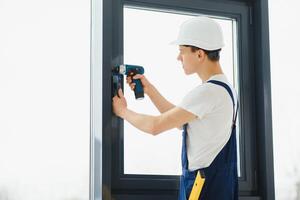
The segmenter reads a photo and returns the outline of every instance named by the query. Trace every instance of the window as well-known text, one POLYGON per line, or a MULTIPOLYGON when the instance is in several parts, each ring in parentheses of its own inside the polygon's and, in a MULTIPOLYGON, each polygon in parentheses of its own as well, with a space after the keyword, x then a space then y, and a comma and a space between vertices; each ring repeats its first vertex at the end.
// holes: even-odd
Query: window
MULTIPOLYGON (((267 70, 260 73, 256 72, 267 69, 265 64, 267 59, 261 51, 267 51, 259 31, 253 33, 253 30, 266 28, 258 25, 266 18, 252 18, 253 10, 260 13, 257 7, 252 7, 245 2, 229 1, 190 1, 183 4, 179 1, 143 0, 126 0, 117 2, 104 1, 104 19, 103 49, 106 49, 103 53, 103 95, 103 110, 103 165, 104 189, 110 191, 113 198, 118 199, 173 199, 177 196, 180 166, 181 131, 174 129, 157 137, 153 137, 139 131, 110 112, 112 88, 111 81, 107 76, 111 71, 111 67, 123 64, 135 64, 144 66, 146 76, 168 100, 175 104, 181 100, 179 93, 183 95, 192 87, 198 83, 196 77, 191 76, 187 77, 182 73, 180 64, 176 59, 178 51, 178 47, 168 44, 176 38, 179 25, 189 17, 199 15, 205 15, 213 18, 220 23, 225 33, 226 47, 221 53, 221 64, 227 76, 234 85, 238 92, 240 103, 238 122, 239 160, 239 188, 240 196, 248 197, 257 195, 257 176, 271 184, 271 180, 265 174, 272 174, 272 170, 266 171, 267 166, 271 167, 270 160, 267 156, 270 152, 269 145, 262 144, 264 140, 269 141, 270 131, 268 122, 262 120, 269 111, 261 101, 268 101, 267 96, 262 95, 263 91, 261 86, 267 83, 267 79, 259 79, 255 77, 265 76, 267 70), (150 146, 161 147, 164 151, 149 152, 150 146), (179 81, 185 83, 180 85, 173 85, 179 81), (170 70, 173 76, 167 76, 170 70), (177 94, 173 88, 180 91, 177 94), (152 161, 147 163, 149 157, 152 161), (113 8, 113 13, 109 12, 113 8)), ((125 83, 124 87, 128 105, 131 109, 152 115, 159 114, 146 95, 142 101, 135 100, 133 93, 125 83)), ((270 184, 262 197, 269 195, 272 200, 271 185, 270 184)), ((261 181, 260 186, 264 187, 265 182, 261 181)))
MULTIPOLYGON (((124 10, 124 63, 129 64, 136 64, 144 66, 145 70, 145 75, 157 88, 163 95, 175 105, 179 103, 182 98, 186 93, 197 85, 202 83, 196 75, 190 76, 184 75, 181 64, 176 59, 178 52, 178 46, 170 45, 171 41, 176 39, 178 33, 178 29, 181 23, 194 16, 189 15, 177 14, 129 8, 125 7, 124 10)), ((124 174, 181 175, 181 131, 177 129, 170 130, 156 137, 143 133, 125 121, 124 124, 124 174)), ((235 31, 236 21, 232 19, 218 18, 214 17, 217 22, 221 25, 223 32, 226 46, 222 49, 220 62, 224 71, 231 83, 236 85, 237 75, 236 71, 237 67, 236 56, 236 35, 235 31)), ((159 114, 148 97, 143 100, 135 100, 134 94, 126 84, 124 89, 128 107, 138 112, 154 115, 159 114)))

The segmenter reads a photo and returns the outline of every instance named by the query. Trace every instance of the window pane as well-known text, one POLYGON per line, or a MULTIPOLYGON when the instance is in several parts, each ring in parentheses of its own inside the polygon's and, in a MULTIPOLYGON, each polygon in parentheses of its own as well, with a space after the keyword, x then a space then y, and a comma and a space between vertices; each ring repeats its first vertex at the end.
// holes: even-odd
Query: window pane
POLYGON ((0 7, 1 36, 0 41, 0 144, 0 200, 89 200, 89 141, 90 73, 89 56, 90 34, 90 1, 69 1, 65 0, 43 1, 13 1, 5 0, 0 7))
MULTIPOLYGON (((176 59, 178 52, 178 46, 168 44, 177 38, 178 29, 182 22, 192 17, 192 16, 151 11, 141 10, 129 8, 124 8, 124 63, 142 65, 145 69, 145 75, 169 101, 176 105, 180 102, 183 96, 192 88, 201 83, 197 75, 185 76, 181 65, 176 59)), ((181 174, 181 131, 177 129, 170 130, 158 136, 154 137, 138 130, 124 120, 124 174, 148 174, 171 175, 177 175, 181 174)), ((221 66, 229 79, 233 84, 234 72, 234 67, 233 44, 233 33, 235 21, 227 19, 216 19, 222 27, 224 33, 226 46, 221 53, 221 66)), ((126 84, 124 91, 128 102, 128 107, 138 112, 154 115, 160 114, 147 96, 142 100, 135 100, 134 94, 126 84)))

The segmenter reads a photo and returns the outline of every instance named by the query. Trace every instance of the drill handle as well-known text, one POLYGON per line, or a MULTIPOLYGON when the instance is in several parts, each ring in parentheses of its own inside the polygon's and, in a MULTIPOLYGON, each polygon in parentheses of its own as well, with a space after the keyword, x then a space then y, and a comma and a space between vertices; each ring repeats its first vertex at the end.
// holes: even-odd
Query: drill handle
POLYGON ((140 79, 132 79, 133 83, 135 83, 134 94, 135 92, 135 98, 138 99, 143 99, 144 97, 144 91, 143 86, 140 79))

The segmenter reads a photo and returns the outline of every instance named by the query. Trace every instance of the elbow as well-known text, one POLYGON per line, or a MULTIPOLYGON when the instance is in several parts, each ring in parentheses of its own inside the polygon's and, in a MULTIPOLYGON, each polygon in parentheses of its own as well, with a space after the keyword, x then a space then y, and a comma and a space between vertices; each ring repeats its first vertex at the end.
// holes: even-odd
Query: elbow
POLYGON ((162 131, 159 125, 158 120, 154 120, 152 126, 151 127, 150 134, 154 136, 156 136, 160 134, 161 132, 162 134, 162 131))
POLYGON ((154 127, 151 131, 151 135, 156 136, 160 134, 162 132, 156 129, 154 127))

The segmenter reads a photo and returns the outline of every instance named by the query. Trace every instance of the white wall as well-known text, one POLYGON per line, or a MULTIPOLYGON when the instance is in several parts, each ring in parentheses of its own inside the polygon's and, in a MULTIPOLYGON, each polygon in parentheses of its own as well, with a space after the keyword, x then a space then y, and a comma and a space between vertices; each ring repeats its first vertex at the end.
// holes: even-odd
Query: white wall
POLYGON ((300 93, 299 80, 300 66, 299 62, 300 30, 299 20, 300 16, 300 2, 296 0, 269 0, 269 7, 270 32, 271 62, 272 99, 273 119, 274 160, 276 200, 300 200, 300 147, 299 143, 300 139, 299 131, 300 93))
POLYGON ((76 0, 0 0, 0 7, 0 146, 0 200, 83 200, 88 199, 89 193, 89 124, 90 88, 89 83, 90 63, 89 59, 90 39, 90 1, 76 0))

